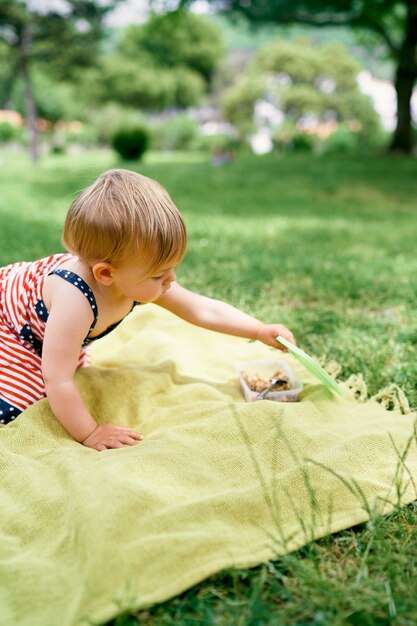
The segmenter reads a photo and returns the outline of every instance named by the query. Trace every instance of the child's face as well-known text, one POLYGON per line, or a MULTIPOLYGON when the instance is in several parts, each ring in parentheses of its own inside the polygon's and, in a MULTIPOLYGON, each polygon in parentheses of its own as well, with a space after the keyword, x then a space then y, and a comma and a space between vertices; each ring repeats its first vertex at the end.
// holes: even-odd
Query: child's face
POLYGON ((113 270, 113 280, 112 284, 119 294, 138 302, 146 303, 155 301, 167 291, 172 283, 176 280, 176 274, 174 268, 168 267, 157 273, 153 274, 151 269, 137 263, 130 263, 113 270))

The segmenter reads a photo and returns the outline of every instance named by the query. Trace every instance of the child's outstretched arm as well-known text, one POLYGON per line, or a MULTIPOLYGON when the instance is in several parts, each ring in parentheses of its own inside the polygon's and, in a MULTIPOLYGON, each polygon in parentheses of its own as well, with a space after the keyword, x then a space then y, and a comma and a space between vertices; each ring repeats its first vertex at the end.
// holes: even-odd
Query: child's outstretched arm
POLYGON ((256 339, 268 345, 286 352, 288 350, 274 339, 277 335, 281 335, 292 343, 296 343, 293 335, 290 330, 281 324, 266 324, 230 305, 222 301, 200 295, 185 289, 177 283, 172 283, 168 291, 157 300, 156 304, 160 305, 183 319, 198 326, 224 333, 252 339, 256 339))
POLYGON ((55 285, 50 306, 50 311, 45 332, 42 357, 42 370, 47 396, 53 412, 59 421, 75 440, 99 451, 110 448, 117 448, 138 443, 144 437, 131 429, 111 424, 98 424, 87 409, 74 382, 74 375, 77 367, 81 345, 89 329, 93 319, 90 306, 85 296, 71 285, 56 277, 59 282, 55 285))

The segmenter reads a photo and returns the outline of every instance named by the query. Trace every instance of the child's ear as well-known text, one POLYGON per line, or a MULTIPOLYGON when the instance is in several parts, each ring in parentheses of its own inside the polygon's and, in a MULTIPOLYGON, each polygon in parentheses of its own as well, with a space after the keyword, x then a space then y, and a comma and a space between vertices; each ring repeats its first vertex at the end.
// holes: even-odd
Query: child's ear
POLYGON ((113 274, 114 270, 113 266, 109 263, 105 262, 99 262, 92 266, 92 272, 94 277, 97 282, 107 286, 111 285, 113 281, 113 274))

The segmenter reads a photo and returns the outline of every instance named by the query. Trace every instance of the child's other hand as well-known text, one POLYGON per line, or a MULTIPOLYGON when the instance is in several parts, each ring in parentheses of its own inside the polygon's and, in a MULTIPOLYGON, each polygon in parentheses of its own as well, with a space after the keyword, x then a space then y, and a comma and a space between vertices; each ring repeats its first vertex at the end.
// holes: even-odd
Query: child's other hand
POLYGON ((262 324, 258 332, 257 339, 270 346, 278 349, 284 352, 288 352, 287 348, 286 348, 274 338, 279 335, 283 337, 293 344, 296 345, 295 339, 291 331, 281 324, 262 324))
POLYGON ((138 444, 143 438, 144 436, 128 428, 111 424, 99 424, 95 429, 82 443, 86 446, 94 449, 100 451, 107 449, 120 448, 126 446, 130 446, 138 444))

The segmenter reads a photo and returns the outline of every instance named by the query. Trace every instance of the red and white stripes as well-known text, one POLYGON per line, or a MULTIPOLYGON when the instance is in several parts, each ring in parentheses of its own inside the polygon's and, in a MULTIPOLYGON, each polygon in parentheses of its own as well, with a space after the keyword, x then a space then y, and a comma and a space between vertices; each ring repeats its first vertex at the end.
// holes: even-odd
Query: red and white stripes
MULTIPOLYGON (((2 406, 1 399, 21 411, 45 396, 45 388, 42 376, 41 357, 35 346, 21 336, 22 328, 28 327, 36 340, 43 342, 47 312, 44 308, 44 320, 35 307, 42 301, 42 292, 44 280, 48 273, 73 257, 68 254, 58 254, 30 263, 17 263, 0 268, 0 423, 10 421, 4 414, 6 405, 2 406)), ((90 350, 86 347, 81 350, 78 367, 87 366, 90 362, 90 350)), ((19 413, 10 409, 14 415, 19 413)))

